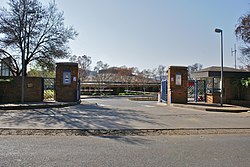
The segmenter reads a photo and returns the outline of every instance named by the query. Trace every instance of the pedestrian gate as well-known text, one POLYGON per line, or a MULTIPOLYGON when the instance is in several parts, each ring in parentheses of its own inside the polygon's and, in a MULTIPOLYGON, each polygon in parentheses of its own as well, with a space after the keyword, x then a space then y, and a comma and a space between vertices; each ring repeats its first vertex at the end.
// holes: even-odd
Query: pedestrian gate
POLYGON ((55 99, 55 78, 43 78, 43 101, 54 101, 55 99))
POLYGON ((167 102, 167 80, 162 80, 161 83, 161 92, 160 97, 161 95, 160 101, 165 102, 167 102))
POLYGON ((188 83, 188 102, 205 102, 206 100, 206 84, 205 80, 189 80, 188 83))

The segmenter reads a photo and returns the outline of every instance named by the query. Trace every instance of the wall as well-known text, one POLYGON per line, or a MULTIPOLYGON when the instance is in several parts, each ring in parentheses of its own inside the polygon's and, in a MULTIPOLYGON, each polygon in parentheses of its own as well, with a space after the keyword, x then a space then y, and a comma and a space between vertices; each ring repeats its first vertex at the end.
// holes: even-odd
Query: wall
POLYGON ((243 88, 243 93, 242 91, 243 96, 243 100, 245 100, 250 101, 250 87, 246 88, 247 87, 243 88))
POLYGON ((230 103, 230 101, 236 99, 241 98, 239 97, 240 95, 240 88, 238 86, 233 84, 233 80, 235 79, 229 78, 225 78, 224 81, 224 91, 223 102, 228 103, 230 103))
POLYGON ((177 66, 170 66, 168 70, 168 104, 175 103, 187 103, 187 94, 188 76, 188 72, 187 67, 177 66), (178 83, 179 79, 181 79, 181 83, 178 83), (181 78, 179 78, 176 76, 181 76, 181 78))
POLYGON ((64 62, 66 63, 57 63, 56 70, 56 101, 63 102, 76 102, 78 99, 77 94, 77 90, 78 72, 78 64, 76 63, 70 63, 64 62), (70 84, 65 84, 63 83, 65 79, 63 78, 64 72, 69 72, 71 77, 66 80, 70 82, 70 84))
MULTIPOLYGON (((0 103, 12 103, 21 102, 21 77, 0 77, 0 103)), ((42 82, 42 78, 34 77, 25 77, 25 82, 24 97, 24 101, 27 102, 39 102, 43 101, 43 93, 42 82)))

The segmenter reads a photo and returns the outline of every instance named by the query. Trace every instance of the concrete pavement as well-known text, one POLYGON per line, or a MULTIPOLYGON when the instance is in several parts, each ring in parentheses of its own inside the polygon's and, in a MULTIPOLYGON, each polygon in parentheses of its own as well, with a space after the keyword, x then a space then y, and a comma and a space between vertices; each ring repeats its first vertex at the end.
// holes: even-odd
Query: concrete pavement
POLYGON ((5 104, 0 104, 0 110, 17 110, 34 109, 51 108, 60 108, 70 106, 71 106, 81 103, 79 102, 60 102, 52 101, 50 102, 34 102, 24 103, 20 104, 22 103, 5 104))
POLYGON ((143 135, 150 134, 154 135, 165 134, 198 134, 202 133, 221 134, 235 133, 242 134, 250 134, 250 112, 235 113, 208 112, 191 108, 182 108, 162 106, 157 105, 155 102, 138 102, 130 101, 125 98, 115 98, 111 99, 98 99, 84 100, 81 104, 60 108, 50 106, 51 108, 8 110, 0 110, 0 134, 5 135, 12 134, 23 135, 27 134, 40 135, 107 135, 143 135))

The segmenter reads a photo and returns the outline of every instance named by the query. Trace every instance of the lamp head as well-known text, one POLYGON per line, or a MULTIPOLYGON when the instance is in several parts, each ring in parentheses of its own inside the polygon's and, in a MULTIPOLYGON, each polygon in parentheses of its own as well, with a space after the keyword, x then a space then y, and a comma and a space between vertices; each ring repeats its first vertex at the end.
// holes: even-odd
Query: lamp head
POLYGON ((217 28, 215 30, 216 33, 222 33, 222 30, 217 28))

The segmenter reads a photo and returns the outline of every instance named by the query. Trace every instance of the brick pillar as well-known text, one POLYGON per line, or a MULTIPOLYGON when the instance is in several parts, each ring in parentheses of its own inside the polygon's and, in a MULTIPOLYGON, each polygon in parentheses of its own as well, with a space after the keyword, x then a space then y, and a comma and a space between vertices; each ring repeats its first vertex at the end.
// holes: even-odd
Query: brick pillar
POLYGON ((78 72, 78 64, 76 63, 57 63, 56 66, 56 101, 61 102, 76 102, 78 101, 77 94, 77 90, 78 72))
POLYGON ((179 66, 170 66, 168 70, 168 105, 170 105, 172 103, 183 103, 183 104, 187 103, 187 93, 188 75, 188 71, 187 67, 179 66))

